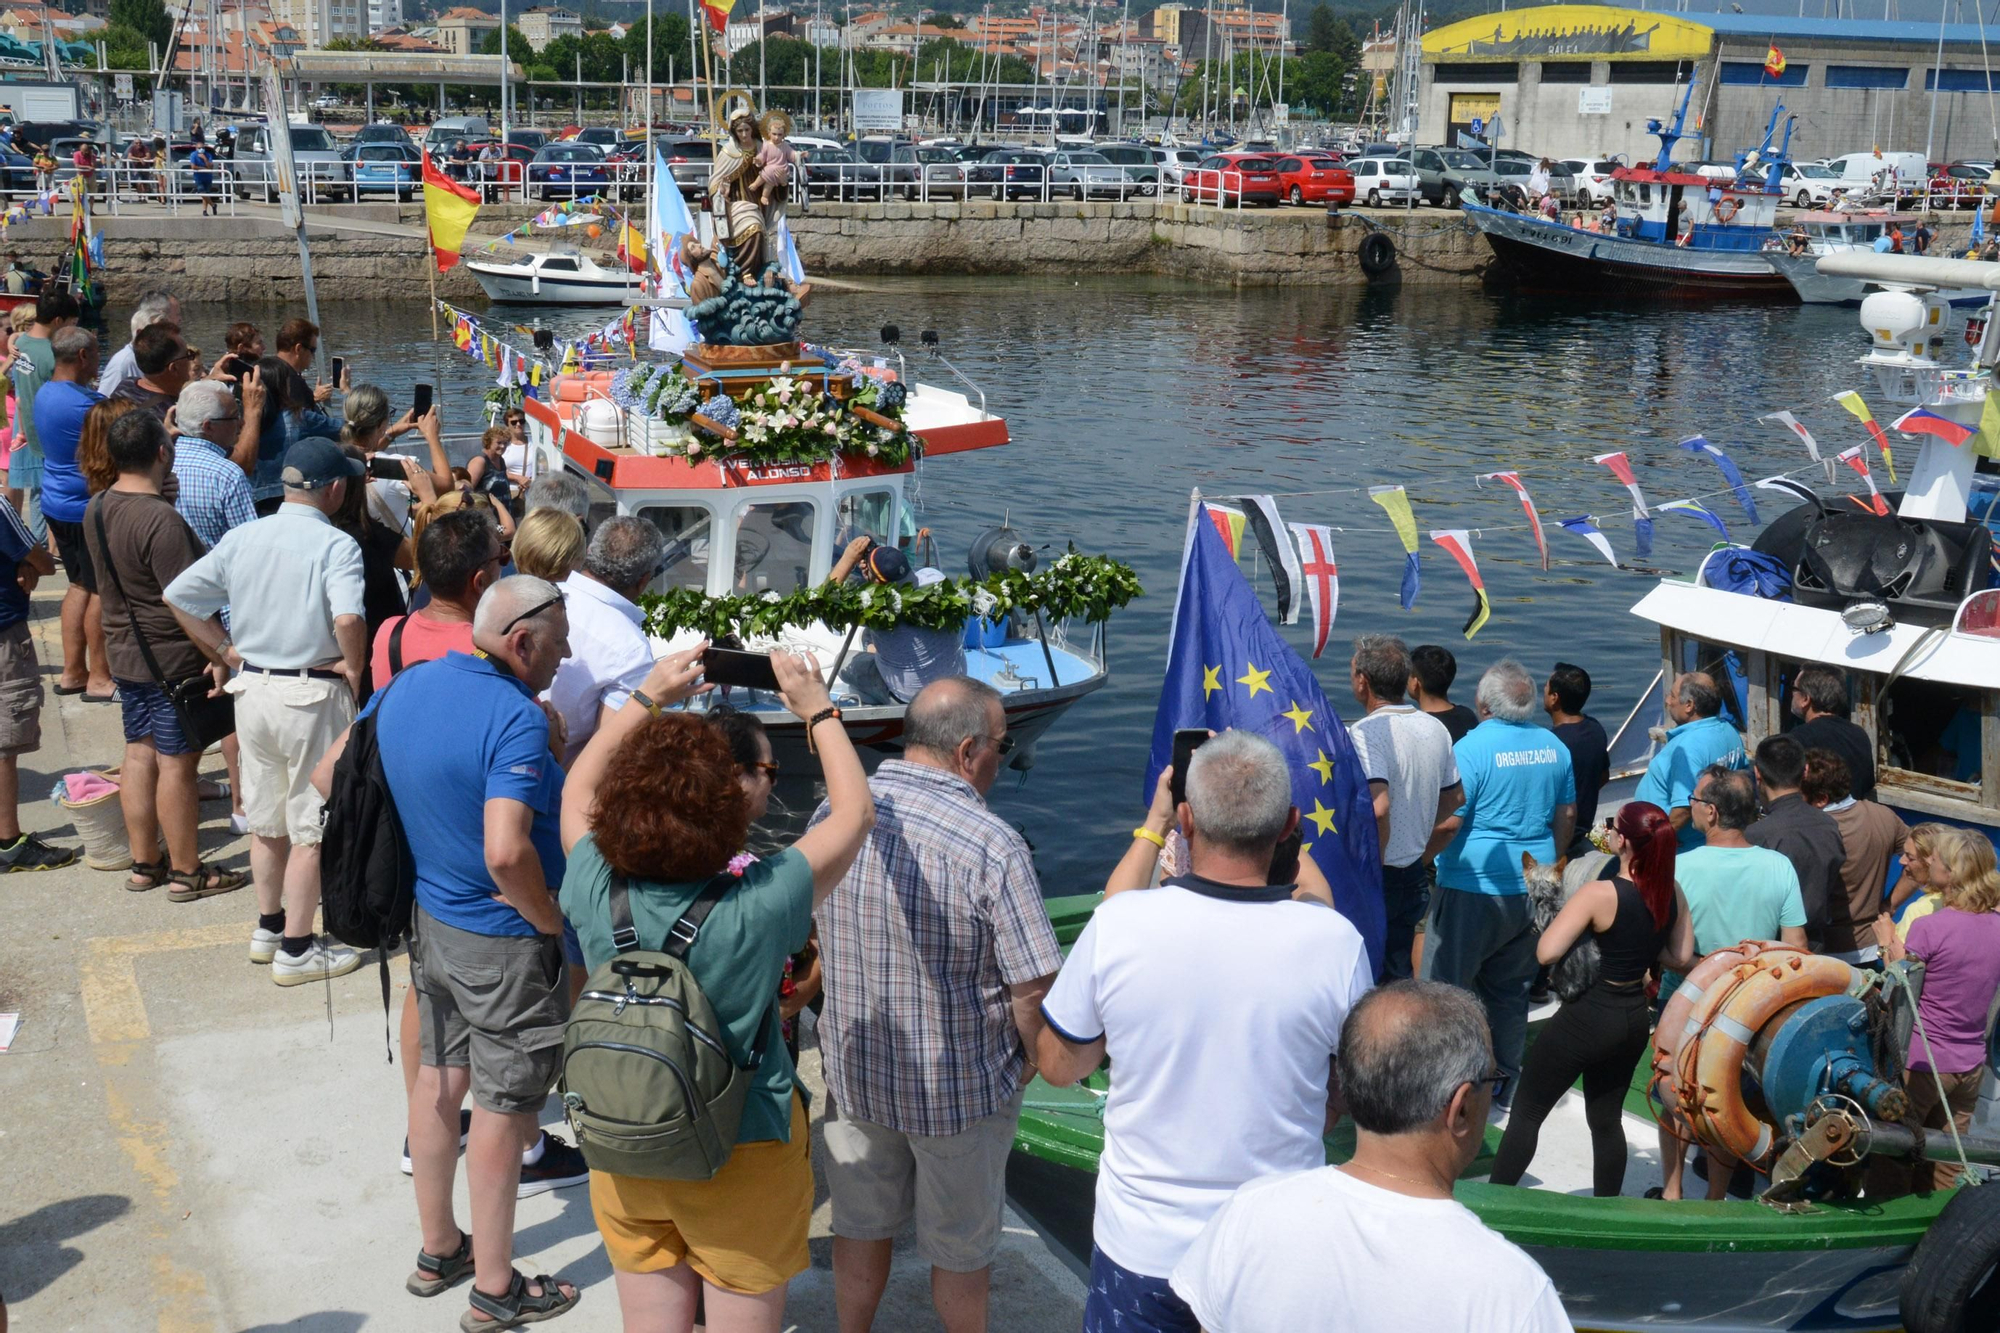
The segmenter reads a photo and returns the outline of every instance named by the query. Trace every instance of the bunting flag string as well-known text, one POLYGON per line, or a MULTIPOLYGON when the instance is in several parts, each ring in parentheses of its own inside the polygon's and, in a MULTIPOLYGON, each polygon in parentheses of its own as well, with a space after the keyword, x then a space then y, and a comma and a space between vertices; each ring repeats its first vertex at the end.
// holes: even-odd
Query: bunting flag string
POLYGON ((1248 512, 1243 516, 1270 568, 1275 590, 1280 622, 1287 625, 1298 623, 1300 610, 1297 594, 1302 577, 1297 553, 1290 540, 1283 535, 1286 530, 1272 495, 1262 494, 1227 497, 1245 504, 1248 512))
POLYGON ((1870 498, 1870 506, 1876 514, 1886 516, 1889 512, 1888 506, 1878 490, 1871 474, 1863 446, 1855 446, 1838 454, 1838 461, 1845 464, 1859 474, 1867 486, 1870 498))
POLYGON ((1809 487, 1787 476, 1780 475, 1759 480, 1756 484, 1758 488, 1771 490, 1790 495, 1797 499, 1825 508, 1817 493, 1809 487))
POLYGON ((1714 462, 1745 512, 1750 523, 1757 524, 1759 519, 1753 498, 1736 463, 1726 454, 1699 434, 1680 441, 1681 447, 1699 455, 1705 455, 1714 462))
POLYGON ((1217 530, 1232 561, 1240 560, 1241 537, 1246 521, 1246 516, 1242 511, 1213 502, 1206 502, 1205 506, 1212 524, 1217 530))
POLYGON ((1906 435, 1928 435, 1942 440, 1955 447, 1961 446, 1976 433, 1974 430, 1948 418, 1920 407, 1905 414, 1892 423, 1892 428, 1906 435))
POLYGON ((1706 523, 1715 529, 1721 536, 1724 541, 1730 540, 1728 529, 1719 516, 1704 506, 1691 499, 1665 503, 1658 506, 1659 510, 1682 513, 1706 523))
POLYGON ((1608 539, 1587 515, 1560 521, 1558 526, 1587 540, 1614 568, 1618 568, 1618 563, 1608 539))
POLYGON ((1406 561, 1401 583, 1400 602, 1405 611, 1412 609, 1418 596, 1420 587, 1420 562, 1416 524, 1404 487, 1397 485, 1368 487, 1369 498, 1386 512, 1395 528, 1406 552, 1406 561))
POLYGON ((1792 412, 1781 410, 1759 417, 1758 421, 1776 421, 1791 432, 1804 443, 1810 455, 1815 462, 1824 461, 1816 440, 1809 430, 1792 412))
POLYGON ((1535 504, 1516 471, 1500 471, 1479 475, 1478 481, 1499 480, 1515 491, 1526 516, 1541 558, 1541 568, 1546 572, 1550 566, 1549 551, 1544 531, 1535 504))
POLYGON ((1593 456, 1591 462, 1606 466, 1630 493, 1633 503, 1632 519, 1634 526, 1636 553, 1641 559, 1650 556, 1652 550, 1653 526, 1645 500, 1625 452, 1619 451, 1593 456))
POLYGON ((1475 594, 1475 605, 1462 630, 1463 636, 1469 640, 1486 624, 1491 612, 1490 600, 1474 559, 1469 531, 1462 529, 1452 530, 1433 530, 1429 533, 1430 539, 1450 553, 1465 573, 1475 594))
POLYGON ((1322 655, 1338 610, 1339 582, 1331 528, 1320 525, 1292 523, 1287 526, 1297 540, 1304 558, 1301 569, 1307 595, 1312 607, 1314 628, 1314 660, 1322 655))
MULTIPOLYGON (((436 304, 441 315, 450 322, 452 342, 457 349, 499 373, 501 387, 520 387, 538 394, 543 382, 559 369, 575 369, 610 354, 609 349, 621 345, 630 346, 636 331, 639 306, 634 306, 597 331, 576 339, 557 340, 549 350, 551 359, 525 354, 496 335, 477 317, 440 300, 436 304)), ((506 325, 511 331, 533 336, 538 330, 523 326, 506 325)))
POLYGON ((1834 395, 1833 400, 1863 423, 1881 452, 1892 484, 1896 484, 1897 480, 1891 448, 1887 437, 1873 416, 1872 412, 1859 392, 1851 390, 1834 395))

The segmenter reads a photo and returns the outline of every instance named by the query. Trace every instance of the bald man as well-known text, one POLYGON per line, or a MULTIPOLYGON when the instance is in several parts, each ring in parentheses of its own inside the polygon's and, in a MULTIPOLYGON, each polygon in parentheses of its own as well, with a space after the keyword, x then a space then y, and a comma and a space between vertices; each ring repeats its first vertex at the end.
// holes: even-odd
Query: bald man
POLYGON ((1722 697, 1713 678, 1706 672, 1689 672, 1676 677, 1665 700, 1666 713, 1675 726, 1648 766, 1635 793, 1636 800, 1652 803, 1666 811, 1677 831, 1678 848, 1683 852, 1702 845, 1704 838, 1691 819, 1690 807, 1701 772, 1714 763, 1735 771, 1748 768, 1748 760, 1742 736, 1722 714, 1722 697))

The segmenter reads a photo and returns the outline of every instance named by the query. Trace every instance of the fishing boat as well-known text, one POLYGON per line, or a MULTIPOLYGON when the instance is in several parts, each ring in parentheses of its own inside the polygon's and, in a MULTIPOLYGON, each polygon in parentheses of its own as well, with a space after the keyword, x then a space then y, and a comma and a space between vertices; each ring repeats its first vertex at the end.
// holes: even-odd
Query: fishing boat
MULTIPOLYGON (((1908 999, 1901 962, 1879 974, 1777 949, 1712 955, 1691 974, 1704 996, 1663 1019, 1656 1063, 1639 1065, 1625 1101, 1624 1127, 1635 1156, 1650 1155, 1662 1114, 1704 1143, 1732 1143, 1771 1175, 1759 1198, 1708 1203, 1589 1197, 1588 1137, 1579 1111, 1563 1106, 1544 1128, 1530 1188, 1485 1182, 1499 1130, 1454 1190, 1458 1200, 1529 1253, 1551 1277, 1576 1327, 1586 1330, 1836 1330, 1925 1333, 1992 1328, 2000 1291, 2000 1189, 1964 1187, 1880 1200, 1857 1196, 1840 1169, 1875 1155, 2000 1165, 2000 1003, 1988 1017, 1990 1060, 1980 1104, 1961 1148, 1937 1135, 1915 1142, 1897 1110, 1909 1034, 1891 1038, 1881 1016, 1908 999), (1729 1110, 1696 1127, 1686 1121, 1694 1104, 1729 1110)), ((1785 601, 1733 589, 1718 573, 1731 548, 1718 548, 1693 575, 1662 578, 1631 610, 1660 629, 1661 674, 1624 731, 1643 737, 1663 681, 1692 668, 1713 672, 1735 720, 1756 736, 1787 727, 1790 683, 1803 664, 1836 665, 1854 685, 1854 717, 1877 744, 1878 798, 1911 821, 1942 820, 1995 836, 2000 823, 2000 735, 2000 597, 1988 528, 1999 478, 1977 472, 1970 447, 1948 444, 1949 431, 1926 440, 1892 514, 1813 500, 1776 519, 1753 546, 1783 563, 1792 586, 1785 601)), ((1971 368, 1946 366, 1936 334, 1948 314, 1943 291, 2000 288, 2000 265, 1840 252, 1817 261, 1826 277, 1876 284, 1859 312, 1872 344, 1862 363, 1880 396, 1970 427, 1977 422, 2000 355, 2000 321, 1987 320, 1971 368)), ((1013 1203, 1075 1256, 1085 1256, 1109 1078, 1102 1070, 1072 1089, 1030 1084, 1009 1167, 1013 1203)), ((1050 900, 1059 939, 1073 941, 1100 900, 1094 896, 1050 900)), ((1326 1139, 1328 1161, 1344 1160, 1352 1138, 1340 1131, 1326 1139)))
MULTIPOLYGON (((1913 230, 1920 220, 1919 215, 1878 210, 1862 211, 1836 210, 1799 212, 1793 216, 1794 235, 1784 238, 1784 248, 1771 250, 1765 257, 1785 277, 1803 303, 1857 305, 1871 291, 1883 288, 1865 280, 1820 273, 1817 260, 1828 254, 1856 252, 1873 253, 1877 243, 1895 227, 1913 230)), ((1986 304, 1991 294, 1982 288, 1959 288, 1938 293, 1954 307, 1974 307, 1986 304)))
POLYGON ((563 305, 633 305, 643 298, 642 277, 621 265, 606 268, 578 249, 563 247, 544 252, 525 253, 520 259, 505 263, 467 258, 463 263, 493 302, 513 304, 563 305))
POLYGON ((1792 122, 1786 120, 1783 140, 1774 151, 1772 143, 1784 106, 1775 106, 1761 147, 1738 155, 1736 177, 1725 185, 1672 163, 1693 89, 1691 83, 1670 125, 1650 120, 1648 128, 1662 143, 1651 166, 1619 167, 1613 174, 1614 222, 1610 231, 1472 202, 1463 205, 1464 214, 1485 236, 1505 271, 1527 290, 1683 299, 1744 298, 1792 299, 1792 287, 1770 261, 1766 246, 1774 236, 1775 213, 1783 198, 1777 185, 1787 154, 1792 122))

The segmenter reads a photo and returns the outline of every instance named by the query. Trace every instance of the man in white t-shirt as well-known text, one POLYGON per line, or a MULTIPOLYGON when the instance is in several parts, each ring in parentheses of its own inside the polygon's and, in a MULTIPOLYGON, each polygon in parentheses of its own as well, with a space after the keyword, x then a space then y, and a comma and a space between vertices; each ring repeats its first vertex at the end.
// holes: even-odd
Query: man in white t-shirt
POLYGON ((1036 1040, 1041 1075, 1057 1087, 1076 1082, 1110 1056, 1113 1070, 1097 1184, 1091 1286, 1084 1313, 1083 1333, 1196 1333, 1195 1317, 1166 1286, 1175 1264, 1209 1217, 1241 1184, 1265 1174, 1309 1168, 1324 1161, 1323 1135, 1339 1113, 1330 1064, 1345 1015, 1372 982, 1360 935, 1344 917, 1318 903, 1293 900, 1293 885, 1267 883, 1274 850, 1299 824, 1286 762, 1274 744, 1251 732, 1227 731, 1196 750, 1178 807, 1169 795, 1171 772, 1162 773, 1151 810, 1042 1005, 1048 1027, 1036 1040), (1191 873, 1147 890, 1164 833, 1175 823, 1190 845, 1191 873))
POLYGON ((1288 1333, 1308 1329, 1336 1329, 1346 1333, 1403 1333, 1407 1330, 1492 1330, 1496 1333, 1570 1333, 1572 1327, 1550 1280, 1530 1257, 1452 1199, 1452 1184, 1480 1151, 1497 1074, 1483 1008, 1469 992, 1444 983, 1404 980, 1374 991, 1354 1006, 1341 1032, 1338 1071, 1343 1098, 1357 1126, 1357 1145, 1350 1162, 1251 1181, 1218 1210, 1173 1270, 1171 1288, 1214 1333, 1288 1333))
POLYGON ((1413 976, 1412 952, 1417 928, 1428 910, 1435 831, 1456 809, 1463 797, 1450 732, 1436 717, 1403 700, 1414 670, 1408 646, 1398 637, 1367 633, 1356 638, 1350 669, 1352 692, 1366 715, 1348 729, 1371 789, 1382 853, 1386 929, 1383 981, 1413 976))

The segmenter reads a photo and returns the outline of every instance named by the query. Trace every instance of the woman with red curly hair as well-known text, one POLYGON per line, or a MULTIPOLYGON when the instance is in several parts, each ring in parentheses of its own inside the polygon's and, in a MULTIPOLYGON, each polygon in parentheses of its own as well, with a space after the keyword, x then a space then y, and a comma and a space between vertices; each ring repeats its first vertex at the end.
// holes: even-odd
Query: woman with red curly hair
MULTIPOLYGON (((668 1181, 591 1172, 591 1204, 614 1271, 626 1333, 688 1333, 701 1299, 711 1333, 759 1333, 780 1328, 788 1280, 808 1267, 807 1232, 813 1198, 806 1115, 780 1029, 779 988, 787 960, 806 943, 815 907, 844 877, 875 820, 864 770, 838 718, 814 658, 778 653, 771 658, 785 705, 803 721, 820 758, 830 814, 783 853, 741 866, 736 881, 707 918, 686 958, 723 1026, 732 1058, 746 1067, 754 1050, 763 1049, 730 1158, 709 1181, 668 1181)), ((663 659, 625 705, 602 724, 570 768, 564 788, 560 833, 568 858, 560 897, 564 914, 577 930, 586 962, 593 971, 614 957, 609 898, 614 874, 628 880, 632 915, 643 948, 660 949, 675 922, 743 847, 753 803, 728 738, 697 714, 663 711, 655 701, 698 693, 699 652, 663 659)))
POLYGON ((1546 1025, 1526 1057, 1516 1097, 1490 1178, 1496 1184, 1517 1184, 1534 1158, 1541 1125, 1562 1095, 1581 1078, 1593 1152, 1593 1194, 1602 1198, 1621 1194, 1628 1148, 1621 1121, 1624 1095, 1649 1039, 1651 1013, 1644 988, 1647 972, 1658 964, 1686 970, 1695 950, 1691 918, 1674 878, 1676 831, 1664 810, 1647 802, 1629 802, 1621 808, 1608 834, 1608 848, 1618 859, 1610 877, 1579 886, 1538 940, 1537 955, 1542 965, 1554 965, 1588 931, 1594 932, 1601 959, 1599 978, 1581 997, 1566 1003, 1546 1025))

